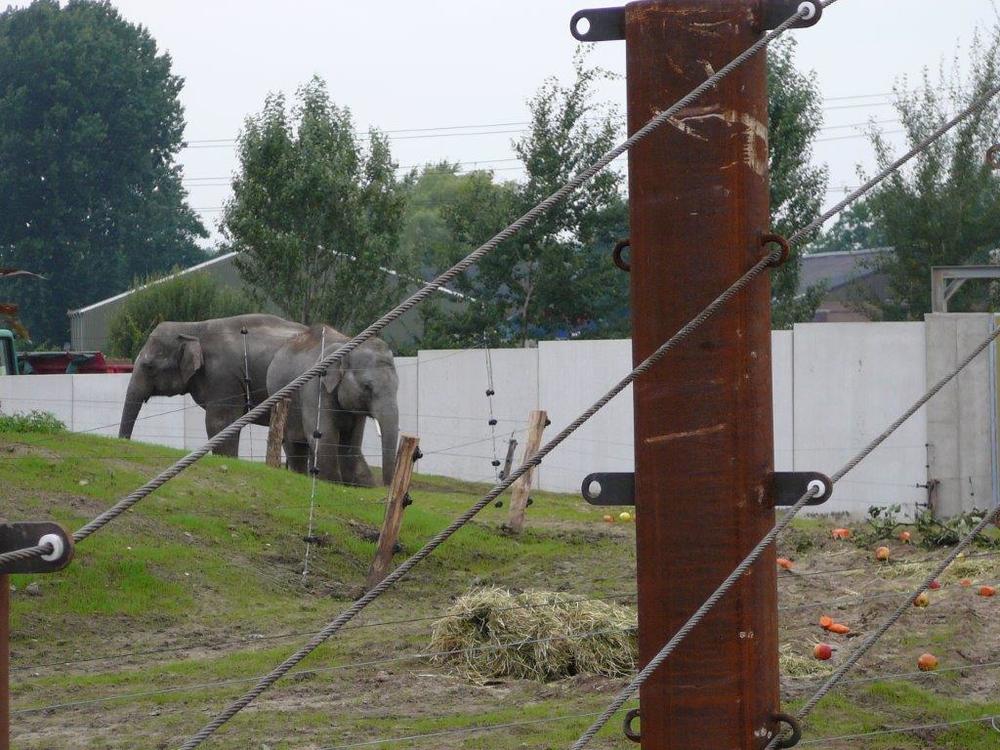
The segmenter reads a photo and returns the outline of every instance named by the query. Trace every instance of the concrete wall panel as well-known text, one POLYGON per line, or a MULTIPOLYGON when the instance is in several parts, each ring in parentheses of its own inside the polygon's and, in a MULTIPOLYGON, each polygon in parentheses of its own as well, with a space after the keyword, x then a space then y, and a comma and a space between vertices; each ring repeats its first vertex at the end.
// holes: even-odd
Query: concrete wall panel
MULTIPOLYGON (((925 391, 925 337, 922 323, 896 323, 874 324, 843 323, 839 324, 803 324, 794 329, 794 468, 798 471, 819 471, 830 475, 886 428, 925 391)), ((911 516, 926 499, 926 491, 916 486, 926 481, 926 419, 923 409, 837 485, 832 499, 815 512, 846 512, 863 515, 871 504, 899 504, 911 516)))

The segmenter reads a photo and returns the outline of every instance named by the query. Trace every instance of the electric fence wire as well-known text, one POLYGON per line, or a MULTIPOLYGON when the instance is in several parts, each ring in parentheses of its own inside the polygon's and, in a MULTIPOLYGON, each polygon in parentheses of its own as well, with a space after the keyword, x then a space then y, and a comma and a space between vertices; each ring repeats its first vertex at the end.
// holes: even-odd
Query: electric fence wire
MULTIPOLYGON (((582 750, 596 734, 640 688, 687 636, 709 613, 714 607, 758 560, 803 508, 820 491, 814 488, 808 491, 797 501, 708 598, 618 695, 605 711, 572 746, 572 750, 582 750)), ((842 478, 873 452, 911 417, 959 374, 1000 336, 1000 328, 997 328, 954 369, 937 383, 919 399, 901 416, 830 478, 833 486, 842 478)), ((974 536, 968 537, 965 545, 951 553, 946 560, 953 560, 961 550, 970 543, 986 525, 990 517, 1000 512, 999 508, 991 516, 984 518, 974 536)), ((939 573, 927 580, 925 589, 938 577, 939 573)))
MULTIPOLYGON (((581 750, 668 657, 691 631, 759 558, 815 494, 814 490, 804 494, 719 587, 649 662, 637 676, 572 746, 572 750, 581 750)), ((790 244, 807 237, 827 220, 875 187, 967 117, 983 109, 1000 91, 1000 85, 988 91, 960 114, 934 132, 903 157, 892 164, 856 191, 809 225, 795 232, 789 239, 790 244)), ((993 343, 1000 334, 999 328, 992 333, 954 370, 939 382, 885 432, 859 453, 830 479, 835 484, 880 445, 920 408, 961 372, 974 359, 993 343)), ((827 7, 837 0, 828 0, 827 7)), ((772 746, 778 741, 773 739, 772 746)))
MULTIPOLYGON (((317 393, 317 406, 315 427, 312 437, 313 441, 312 464, 310 468, 311 480, 311 487, 309 507, 308 528, 305 540, 306 544, 302 572, 303 583, 308 576, 310 555, 314 534, 316 496, 321 448, 321 440, 323 436, 321 429, 323 411, 322 404, 323 384, 318 382, 317 393)), ((322 326, 319 361, 323 360, 325 353, 325 339, 326 327, 322 326)), ((334 455, 331 459, 335 462, 339 461, 338 456, 334 455)))
MULTIPOLYGON (((718 310, 782 257, 775 249, 755 265, 710 305, 573 422, 520 466, 478 502, 430 540, 427 544, 331 622, 316 636, 261 679, 253 689, 225 709, 182 745, 180 750, 193 750, 334 634, 351 619, 435 550, 519 478, 539 464, 543 458, 639 376, 645 373, 672 349, 685 340, 718 310)), ((428 295, 435 286, 445 283, 506 239, 534 220, 655 130, 762 50, 801 19, 817 11, 813 1, 801 3, 798 11, 756 42, 675 104, 656 115, 635 133, 538 205, 427 287, 423 297, 420 291, 338 351, 346 353, 361 343, 370 330, 372 335, 428 295)), ((308 371, 300 377, 305 379, 317 373, 308 371)), ((827 0, 828 6, 837 0, 827 0)))
MULTIPOLYGON (((293 671, 289 676, 298 677, 366 668, 404 662, 446 659, 450 657, 469 657, 479 654, 493 653, 530 646, 541 646, 547 644, 626 634, 631 631, 620 628, 607 628, 582 633, 566 634, 523 639, 501 643, 445 650, 412 653, 357 662, 293 671)), ((244 684, 256 681, 256 677, 239 678, 132 693, 113 695, 14 710, 11 715, 24 715, 85 706, 120 700, 130 700, 198 689, 209 689, 236 684, 244 684)))
POLYGON ((496 481, 500 481, 501 477, 500 463, 497 452, 496 435, 496 428, 498 421, 494 413, 494 408, 493 399, 495 395, 492 361, 491 355, 488 343, 484 338, 483 346, 485 357, 487 380, 487 385, 486 394, 489 410, 489 417, 488 424, 490 428, 492 447, 492 466, 494 470, 496 481))
POLYGON ((769 268, 780 261, 782 253, 778 250, 773 250, 753 266, 747 272, 700 313, 586 410, 549 442, 528 458, 514 471, 477 502, 431 539, 419 551, 402 563, 380 583, 366 593, 309 641, 269 673, 251 690, 224 710, 184 744, 180 750, 192 750, 211 736, 219 728, 285 675, 295 666, 335 634, 349 621, 439 547, 522 476, 541 463, 544 458, 570 435, 639 377, 658 363, 673 349, 688 338, 721 308, 769 268))
MULTIPOLYGON (((523 229, 533 224, 552 208, 565 200, 580 187, 605 169, 617 158, 645 139, 758 53, 802 18, 814 11, 817 0, 804 0, 798 11, 670 107, 657 114, 624 141, 589 166, 578 173, 565 184, 478 248, 381 317, 322 361, 307 370, 242 417, 237 419, 202 445, 103 512, 73 534, 73 540, 78 543, 89 537, 236 434, 247 424, 268 414, 275 403, 298 392, 303 386, 330 366, 337 365, 358 347, 452 281, 523 229)), ((52 545, 44 544, 0 554, 0 567, 13 562, 52 553, 52 545)), ((827 6, 837 0, 827 0, 827 6)))
MULTIPOLYGON (((802 706, 796 713, 796 717, 800 722, 813 711, 817 705, 878 642, 882 636, 910 610, 918 596, 927 590, 963 552, 986 528, 1000 517, 1000 505, 984 516, 981 520, 949 553, 924 580, 875 631, 864 640, 838 667, 830 677, 802 706)), ((765 750, 773 750, 781 740, 780 735, 771 739, 765 750)), ((1000 327, 988 338, 989 343, 1000 336, 1000 327)), ((963 364, 963 368, 971 360, 967 358, 963 364)))

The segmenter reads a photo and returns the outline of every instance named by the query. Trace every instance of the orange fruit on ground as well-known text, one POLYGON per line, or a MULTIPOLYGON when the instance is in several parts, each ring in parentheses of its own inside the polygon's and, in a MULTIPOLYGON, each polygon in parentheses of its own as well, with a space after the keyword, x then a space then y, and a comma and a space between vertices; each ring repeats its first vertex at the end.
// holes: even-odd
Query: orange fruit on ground
POLYGON ((939 581, 935 580, 929 584, 929 589, 933 590, 937 590, 941 588, 941 584, 939 581))
POLYGON ((909 543, 911 539, 911 533, 908 531, 902 531, 899 535, 899 539, 904 543, 909 543))
POLYGON ((972 583, 971 579, 966 578, 962 578, 959 582, 961 586, 965 587, 969 587, 973 584, 972 583))
POLYGON ((918 668, 922 671, 933 671, 938 667, 939 661, 933 654, 925 653, 919 657, 917 662, 918 668))
POLYGON ((928 595, 926 592, 922 592, 913 600, 913 606, 922 608, 929 606, 930 600, 928 595))
POLYGON ((833 623, 828 629, 828 631, 836 634, 845 635, 851 632, 848 626, 838 623, 833 623))
POLYGON ((814 648, 814 656, 816 659, 825 661, 832 657, 832 648, 828 644, 822 643, 818 643, 814 648))
POLYGON ((604 522, 608 523, 612 523, 615 521, 614 520, 613 516, 609 515, 604 515, 603 518, 604 522))
POLYGON ((839 540, 845 540, 849 538, 851 534, 850 530, 846 528, 837 528, 833 529, 831 533, 833 538, 839 540))
POLYGON ((828 630, 834 624, 834 620, 830 617, 825 615, 820 617, 819 624, 824 630, 828 630))
POLYGON ((877 560, 882 561, 888 561, 890 556, 890 551, 888 547, 883 546, 878 548, 877 549, 875 555, 877 560))
POLYGON ((791 570, 793 566, 793 562, 786 558, 778 558, 776 562, 778 566, 786 570, 791 570))
POLYGON ((983 597, 992 597, 996 595, 996 589, 991 586, 983 586, 978 589, 978 594, 983 597))

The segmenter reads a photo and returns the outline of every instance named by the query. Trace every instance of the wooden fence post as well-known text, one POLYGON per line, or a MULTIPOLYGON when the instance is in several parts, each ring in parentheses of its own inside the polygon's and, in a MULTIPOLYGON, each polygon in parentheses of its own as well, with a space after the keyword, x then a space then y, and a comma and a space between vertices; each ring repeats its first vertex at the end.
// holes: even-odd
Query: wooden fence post
POLYGON ((280 469, 281 463, 281 454, 282 446, 288 414, 290 399, 284 397, 274 405, 271 413, 266 455, 266 465, 280 469))
POLYGON ((391 567, 393 554, 397 543, 404 509, 408 503, 408 493, 416 459, 419 440, 416 436, 402 435, 397 455, 395 471, 389 493, 383 524, 379 536, 376 554, 368 573, 366 585, 369 590, 382 581, 388 574, 391 567))
MULTIPOLYGON (((523 529, 526 510, 534 472, 534 467, 519 478, 513 485, 509 514, 507 525, 508 529, 514 533, 520 533, 523 529)), ((522 459, 522 465, 529 458, 537 452, 540 446, 543 431, 547 424, 547 413, 542 410, 531 411, 529 418, 528 434, 522 459)))

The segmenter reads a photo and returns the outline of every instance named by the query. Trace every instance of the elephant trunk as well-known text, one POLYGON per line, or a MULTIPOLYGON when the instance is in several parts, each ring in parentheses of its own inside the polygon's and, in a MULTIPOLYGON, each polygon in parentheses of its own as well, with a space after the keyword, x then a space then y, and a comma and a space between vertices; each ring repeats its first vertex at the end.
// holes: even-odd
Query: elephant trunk
POLYGON ((135 423, 142 406, 149 397, 148 390, 133 377, 129 384, 126 395, 120 423, 119 438, 131 439, 135 423))
POLYGON ((398 407, 394 402, 375 411, 373 415, 377 420, 381 431, 382 451, 382 476, 383 484, 387 486, 391 484, 394 474, 398 440, 398 407))

